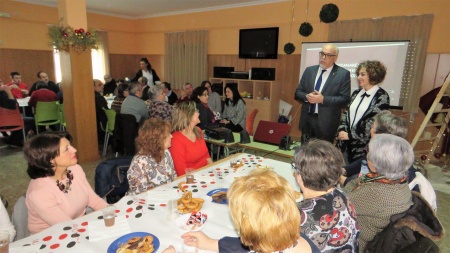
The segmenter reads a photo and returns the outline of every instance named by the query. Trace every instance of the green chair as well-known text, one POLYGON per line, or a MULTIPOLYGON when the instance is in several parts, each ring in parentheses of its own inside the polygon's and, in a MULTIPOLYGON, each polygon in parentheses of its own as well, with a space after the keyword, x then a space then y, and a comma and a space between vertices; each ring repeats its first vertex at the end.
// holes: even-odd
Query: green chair
POLYGON ((37 133, 39 133, 38 126, 47 126, 51 125, 60 124, 61 122, 60 118, 59 107, 56 103, 57 102, 37 102, 35 117, 35 126, 36 124, 37 133))
POLYGON ((65 118, 64 105, 59 103, 60 102, 56 102, 57 106, 58 104, 58 109, 60 120, 60 131, 65 131, 66 129, 66 123, 65 118))
POLYGON ((102 128, 105 132, 104 142, 103 151, 103 156, 105 156, 106 155, 106 151, 108 146, 109 138, 114 133, 116 113, 115 111, 111 109, 107 109, 103 108, 107 117, 107 120, 106 127, 101 126, 103 127, 102 128))

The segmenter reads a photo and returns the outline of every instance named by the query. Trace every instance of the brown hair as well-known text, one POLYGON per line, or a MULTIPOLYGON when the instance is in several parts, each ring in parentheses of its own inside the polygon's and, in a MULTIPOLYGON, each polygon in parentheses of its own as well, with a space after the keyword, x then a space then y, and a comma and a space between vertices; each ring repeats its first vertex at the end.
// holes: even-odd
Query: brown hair
POLYGON ((158 164, 164 157, 164 144, 165 140, 171 131, 171 127, 170 123, 159 118, 152 118, 145 121, 143 125, 140 127, 138 136, 136 139, 137 155, 150 155, 158 164))
MULTIPOLYGON (((190 126, 192 118, 196 111, 197 110, 196 105, 194 101, 185 101, 187 102, 182 102, 177 104, 174 108, 173 112, 172 113, 172 121, 173 131, 180 131, 186 129, 190 126)), ((194 127, 193 131, 197 139, 202 139, 202 135, 203 136, 198 127, 194 127)))
POLYGON ((294 191, 286 179, 268 169, 256 169, 248 175, 235 179, 231 185, 227 194, 229 205, 230 214, 237 230, 240 234, 242 243, 254 251, 264 253, 268 253, 283 250, 292 246, 298 240, 300 232, 300 214, 296 205, 294 191))
POLYGON ((303 185, 307 188, 318 191, 324 191, 328 190, 336 185, 342 173, 342 167, 344 164, 344 160, 341 152, 333 145, 327 141, 319 140, 311 140, 305 145, 300 146, 294 157, 295 167, 296 173, 302 176, 303 185))
POLYGON ((65 138, 71 142, 72 138, 70 134, 66 132, 44 132, 34 137, 26 142, 23 149, 25 157, 28 163, 28 167, 27 172, 29 176, 33 179, 42 178, 55 175, 53 169, 55 166, 52 162, 53 159, 60 155, 60 145, 61 139, 65 138))
POLYGON ((369 78, 369 83, 373 85, 379 84, 379 83, 383 82, 384 79, 386 75, 386 68, 384 64, 378 61, 365 61, 361 63, 357 66, 356 73, 357 77, 361 68, 365 68, 367 74, 369 78))

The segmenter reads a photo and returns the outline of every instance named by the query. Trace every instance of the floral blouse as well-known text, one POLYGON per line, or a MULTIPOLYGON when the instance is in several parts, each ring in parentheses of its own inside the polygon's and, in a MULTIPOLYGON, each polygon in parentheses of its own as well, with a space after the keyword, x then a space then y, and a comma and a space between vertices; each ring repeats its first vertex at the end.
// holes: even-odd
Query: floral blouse
POLYGON ((172 117, 173 106, 166 102, 158 101, 151 101, 148 107, 149 111, 149 117, 152 118, 159 118, 163 120, 171 121, 172 117))
POLYGON ((129 184, 129 189, 126 195, 134 195, 139 194, 148 190, 167 183, 173 181, 177 177, 177 173, 174 169, 174 164, 170 152, 165 149, 164 158, 159 164, 150 156, 135 155, 132 161, 127 173, 127 177, 129 184))

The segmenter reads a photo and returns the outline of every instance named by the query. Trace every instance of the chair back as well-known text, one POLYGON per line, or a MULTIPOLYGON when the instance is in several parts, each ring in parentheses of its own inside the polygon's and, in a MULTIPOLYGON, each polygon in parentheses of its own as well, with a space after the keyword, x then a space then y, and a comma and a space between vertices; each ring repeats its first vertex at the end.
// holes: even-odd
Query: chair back
POLYGON ((246 129, 249 135, 253 136, 253 127, 254 121, 256 117, 256 116, 259 111, 258 109, 255 109, 247 116, 246 121, 246 129))
POLYGON ((0 107, 0 132, 14 131, 24 129, 24 122, 22 117, 21 116, 19 109, 17 108, 14 110, 4 108, 0 107))
POLYGON ((134 115, 128 114, 124 114, 118 113, 120 114, 116 114, 115 128, 114 132, 116 152, 118 152, 122 155, 135 155, 135 138, 137 137, 138 133, 139 126, 134 115))
POLYGON ((65 130, 66 126, 65 116, 64 105, 59 103, 60 102, 56 102, 56 103, 58 106, 58 110, 60 121, 61 127, 62 125, 61 130, 65 130))
POLYGON ((115 111, 111 109, 107 109, 103 108, 107 117, 107 124, 105 129, 105 132, 108 132, 112 134, 115 128, 116 115, 116 111, 115 111))
POLYGON ((60 116, 59 107, 56 102, 38 102, 36 107, 35 120, 36 125, 52 125, 60 123, 60 116))
POLYGON ((15 241, 22 239, 29 236, 30 234, 28 228, 28 210, 25 201, 25 195, 22 195, 16 202, 14 206, 12 214, 11 219, 16 231, 16 236, 14 240, 15 241))

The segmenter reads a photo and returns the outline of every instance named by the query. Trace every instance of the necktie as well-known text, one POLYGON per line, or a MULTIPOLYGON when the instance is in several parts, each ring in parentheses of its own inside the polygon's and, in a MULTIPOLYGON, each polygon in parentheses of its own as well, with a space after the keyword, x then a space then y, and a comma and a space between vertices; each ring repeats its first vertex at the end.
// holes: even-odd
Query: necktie
MULTIPOLYGON (((327 70, 322 70, 322 72, 319 77, 315 85, 314 91, 319 91, 322 81, 322 79, 323 73, 327 70)), ((310 108, 309 113, 315 113, 315 111, 317 104, 313 104, 309 106, 311 107, 310 108)))
POLYGON ((370 97, 370 95, 366 93, 365 93, 361 95, 361 99, 355 111, 354 117, 351 128, 352 128, 355 123, 356 116, 359 108, 362 102, 365 97, 370 97))

